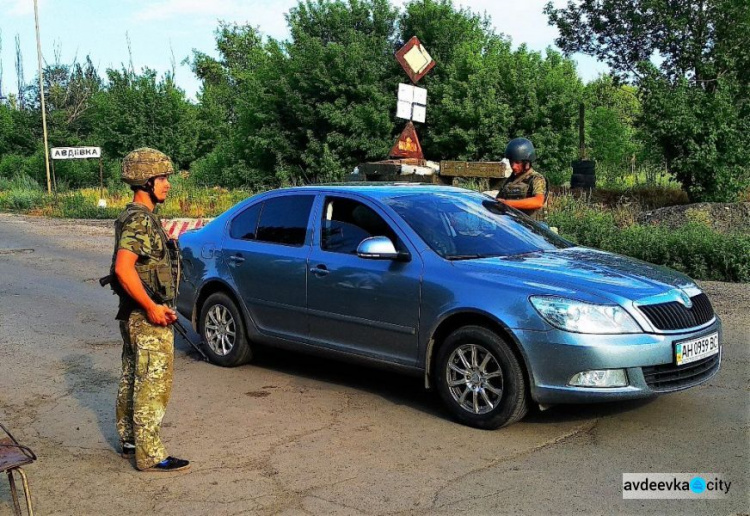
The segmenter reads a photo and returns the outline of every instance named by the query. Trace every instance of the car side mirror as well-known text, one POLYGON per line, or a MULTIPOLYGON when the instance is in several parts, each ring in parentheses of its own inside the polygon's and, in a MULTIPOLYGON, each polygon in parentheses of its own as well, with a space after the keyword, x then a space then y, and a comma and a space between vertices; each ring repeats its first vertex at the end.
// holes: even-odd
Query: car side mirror
POLYGON ((359 245, 357 249, 357 255, 362 258, 380 260, 389 260, 410 261, 411 255, 407 252, 398 252, 393 243, 388 237, 382 236, 377 236, 364 239, 359 245))

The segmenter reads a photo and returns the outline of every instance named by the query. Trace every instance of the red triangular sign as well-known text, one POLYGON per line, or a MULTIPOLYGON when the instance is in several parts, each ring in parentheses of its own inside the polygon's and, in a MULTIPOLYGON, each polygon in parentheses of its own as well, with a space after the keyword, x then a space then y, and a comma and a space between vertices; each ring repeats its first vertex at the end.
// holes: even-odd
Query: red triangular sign
POLYGON ((415 127, 411 121, 409 121, 399 137, 397 141, 390 151, 390 158, 405 158, 424 159, 421 146, 417 135, 415 127))

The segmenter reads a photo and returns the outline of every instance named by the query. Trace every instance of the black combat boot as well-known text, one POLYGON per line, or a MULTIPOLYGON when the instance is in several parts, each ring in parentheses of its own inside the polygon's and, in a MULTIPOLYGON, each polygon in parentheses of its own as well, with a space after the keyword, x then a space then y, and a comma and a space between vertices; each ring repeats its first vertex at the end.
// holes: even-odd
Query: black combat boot
POLYGON ((172 472, 185 471, 190 468, 190 464, 187 460, 175 458, 170 456, 162 461, 147 469, 142 470, 146 472, 172 472))

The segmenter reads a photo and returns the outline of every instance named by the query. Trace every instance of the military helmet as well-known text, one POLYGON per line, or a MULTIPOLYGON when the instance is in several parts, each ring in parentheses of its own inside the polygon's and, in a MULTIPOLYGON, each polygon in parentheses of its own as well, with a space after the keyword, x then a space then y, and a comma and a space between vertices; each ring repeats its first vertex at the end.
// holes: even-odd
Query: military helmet
POLYGON ((533 145, 531 141, 525 138, 515 138, 508 143, 505 150, 505 157, 510 161, 516 161, 520 162, 527 161, 531 163, 536 160, 536 153, 533 145))
POLYGON ((152 178, 165 175, 169 175, 174 172, 171 160, 163 153, 155 149, 144 147, 135 150, 127 154, 124 158, 122 164, 122 180, 127 183, 134 186, 143 186, 152 178))

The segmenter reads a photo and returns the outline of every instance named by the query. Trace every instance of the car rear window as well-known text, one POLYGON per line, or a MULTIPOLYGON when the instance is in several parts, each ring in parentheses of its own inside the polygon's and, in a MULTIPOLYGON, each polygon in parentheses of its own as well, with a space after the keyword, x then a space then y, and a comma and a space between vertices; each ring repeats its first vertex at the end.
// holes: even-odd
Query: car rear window
POLYGON ((300 246, 304 244, 310 213, 315 196, 311 195, 290 195, 266 200, 263 204, 255 240, 288 245, 300 246))
POLYGON ((262 207, 262 203, 257 203, 242 212, 232 220, 230 231, 230 236, 235 239, 252 240, 256 239, 256 234, 260 212, 262 207))

